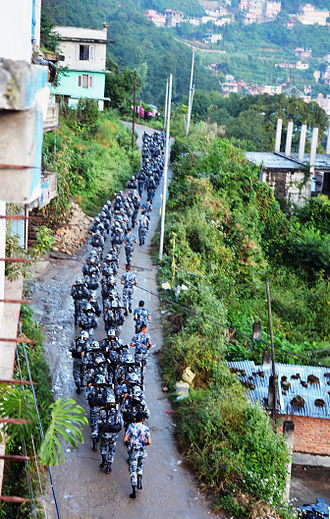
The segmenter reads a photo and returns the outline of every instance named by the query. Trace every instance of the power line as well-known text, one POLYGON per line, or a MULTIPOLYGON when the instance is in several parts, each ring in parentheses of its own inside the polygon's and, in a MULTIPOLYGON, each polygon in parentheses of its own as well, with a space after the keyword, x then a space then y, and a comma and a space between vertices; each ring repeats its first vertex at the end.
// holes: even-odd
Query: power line
MULTIPOLYGON (((187 307, 179 303, 164 297, 156 293, 137 284, 136 287, 143 291, 148 293, 156 297, 161 301, 163 301, 171 305, 174 305, 184 310, 197 316, 201 317, 199 313, 195 310, 187 307)), ((256 342, 253 336, 239 330, 226 324, 220 322, 208 316, 202 315, 202 318, 211 322, 215 324, 236 334, 240 334, 251 341, 256 342)), ((279 348, 277 348, 276 351, 285 353, 285 354, 307 361, 307 358, 295 353, 279 348)), ((265 345, 269 346, 268 342, 262 339, 258 339, 257 342, 265 345)))
MULTIPOLYGON (((48 465, 49 476, 56 509, 58 519, 61 519, 61 517, 58 503, 54 484, 52 472, 51 467, 48 465)), ((44 439, 44 434, 38 407, 37 402, 36 396, 33 384, 31 384, 31 388, 33 396, 35 408, 36 410, 38 422, 40 433, 42 440, 44 439)), ((24 354, 28 375, 28 380, 32 383, 32 379, 30 369, 29 361, 24 343, 23 342, 19 344, 22 346, 24 354)), ((22 327, 20 322, 19 327, 20 336, 22 337, 22 327)))

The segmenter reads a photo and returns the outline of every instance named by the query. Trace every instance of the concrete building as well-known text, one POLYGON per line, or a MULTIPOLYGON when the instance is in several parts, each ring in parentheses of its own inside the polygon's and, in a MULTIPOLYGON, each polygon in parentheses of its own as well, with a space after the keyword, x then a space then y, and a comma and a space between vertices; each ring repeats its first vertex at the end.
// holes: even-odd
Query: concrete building
MULTIPOLYGON (((12 222, 11 230, 22 235, 27 228, 25 214, 19 221, 13 220, 11 215, 6 214, 6 204, 11 203, 22 208, 23 214, 28 204, 39 203, 43 190, 42 185, 44 180, 41 167, 41 160, 44 126, 48 110, 50 87, 48 80, 49 71, 46 60, 41 63, 34 59, 34 55, 39 55, 41 0, 10 0, 2 11, 0 27, 0 200, 0 337, 10 339, 9 341, 0 340, 0 379, 12 380, 14 366, 18 320, 20 311, 20 304, 12 301, 21 301, 23 280, 9 281, 5 277, 6 235, 7 222, 12 222)), ((0 493, 1 493, 3 469, 3 460, 0 460, 0 493)), ((0 444, 0 455, 4 454, 5 446, 0 444)))
POLYGON ((183 21, 184 21, 184 15, 182 12, 176 11, 172 9, 166 9, 164 13, 165 14, 166 22, 166 27, 174 27, 183 21))
POLYGON ((281 2, 279 1, 267 1, 265 7, 265 17, 267 20, 271 20, 276 18, 280 12, 281 10, 281 2))
POLYGON ((68 27, 58 26, 53 29, 59 34, 60 44, 60 51, 64 58, 63 65, 66 69, 65 72, 60 74, 57 86, 52 88, 51 92, 53 96, 61 96, 63 100, 67 103, 69 107, 76 107, 80 98, 85 98, 97 100, 99 109, 104 110, 104 101, 109 99, 104 97, 105 80, 106 70, 106 55, 107 33, 108 24, 104 23, 103 29, 98 30, 79 27, 68 27))
MULTIPOLYGON (((330 396, 328 392, 330 372, 327 367, 276 364, 275 368, 278 379, 277 410, 282 420, 291 420, 294 424, 293 463, 297 464, 325 466, 330 467, 330 396)), ((269 382, 271 371, 271 364, 256 366, 253 361, 240 361, 238 362, 228 362, 229 369, 238 376, 239 380, 246 389, 248 398, 254 403, 258 402, 268 409, 269 382)))
POLYGON ((157 11, 150 9, 149 9, 144 12, 145 17, 150 21, 154 23, 156 26, 161 27, 165 27, 166 23, 166 20, 165 15, 162 14, 157 12, 157 11))
POLYGON ((308 3, 300 7, 300 11, 297 16, 297 20, 301 23, 305 25, 316 25, 327 26, 327 20, 329 16, 330 12, 329 10, 325 10, 317 9, 312 4, 308 3))
POLYGON ((215 44, 222 40, 222 35, 220 34, 211 33, 207 33, 203 39, 203 41, 207 44, 215 44))
POLYGON ((246 152, 245 156, 250 162, 260 166, 260 178, 273 188, 275 199, 284 201, 289 204, 295 203, 299 206, 303 206, 310 197, 322 193, 329 197, 330 195, 330 132, 328 129, 328 140, 325 154, 317 154, 316 152, 318 141, 318 128, 313 129, 310 154, 305 153, 307 126, 303 125, 300 132, 299 153, 292 153, 291 148, 293 129, 293 121, 289 122, 286 134, 285 150, 281 152, 282 120, 278 118, 276 133, 274 152, 246 152))

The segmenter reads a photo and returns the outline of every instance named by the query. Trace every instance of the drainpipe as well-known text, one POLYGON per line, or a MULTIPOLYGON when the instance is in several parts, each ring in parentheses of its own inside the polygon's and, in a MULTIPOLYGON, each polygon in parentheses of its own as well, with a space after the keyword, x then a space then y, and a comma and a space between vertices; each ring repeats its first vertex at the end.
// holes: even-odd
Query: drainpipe
POLYGON ((303 124, 301 128, 300 138, 299 145, 299 149, 298 160, 302 163, 304 159, 305 149, 306 138, 307 126, 306 124, 303 124))
POLYGON ((291 156, 292 135, 293 132, 293 120, 289 121, 288 125, 286 138, 285 153, 286 156, 291 156))
POLYGON ((275 143, 274 152, 280 152, 281 143, 282 125, 282 119, 278 118, 277 121, 276 132, 275 143))
POLYGON ((316 152, 318 140, 318 128, 316 127, 314 128, 313 129, 312 138, 310 156, 310 172, 314 173, 315 165, 316 152))
POLYGON ((32 36, 31 41, 32 39, 32 44, 35 44, 36 42, 36 22, 37 24, 36 15, 36 0, 32 0, 32 36))
POLYGON ((329 120, 328 130, 327 141, 326 150, 326 154, 329 155, 330 155, 330 122, 329 120))

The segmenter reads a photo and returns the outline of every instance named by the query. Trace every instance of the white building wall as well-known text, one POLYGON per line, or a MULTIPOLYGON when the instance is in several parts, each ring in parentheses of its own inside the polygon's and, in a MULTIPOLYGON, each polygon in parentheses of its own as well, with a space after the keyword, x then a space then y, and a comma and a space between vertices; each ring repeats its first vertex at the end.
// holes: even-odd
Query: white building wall
MULTIPOLYGON (((7 59, 20 60, 31 62, 31 58, 32 46, 31 42, 32 18, 32 1, 22 0, 0 0, 0 10, 1 14, 0 21, 0 57, 6 57, 7 59)), ((39 25, 39 35, 40 33, 40 23, 39 25)))
POLYGON ((93 39, 102 39, 107 40, 107 27, 100 29, 93 29, 80 27, 66 26, 54 26, 54 32, 57 32, 60 36, 68 38, 93 39))
MULTIPOLYGON (((6 228, 6 220, 1 218, 0 221, 0 258, 5 258, 6 228)), ((4 291, 5 269, 5 262, 0 260, 0 299, 4 300, 4 291)), ((0 215, 6 215, 6 203, 1 200, 0 203, 0 215)), ((4 303, 0 302, 0 321, 3 316, 4 307, 4 303)))
POLYGON ((66 59, 61 63, 70 70, 95 71, 105 71, 106 67, 106 44, 96 43, 86 43, 87 46, 94 47, 93 55, 90 51, 90 60, 79 60, 79 52, 80 46, 85 44, 83 41, 79 42, 64 41, 60 43, 60 53, 64 55, 66 59))

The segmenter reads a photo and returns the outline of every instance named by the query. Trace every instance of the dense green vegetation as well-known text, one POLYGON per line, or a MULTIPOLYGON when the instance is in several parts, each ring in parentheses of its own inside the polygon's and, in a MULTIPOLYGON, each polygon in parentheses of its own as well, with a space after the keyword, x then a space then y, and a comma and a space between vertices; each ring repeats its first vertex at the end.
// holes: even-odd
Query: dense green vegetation
MULTIPOLYGON (((53 399, 51 388, 49 367, 46 360, 42 346, 44 339, 44 333, 42 327, 34 320, 32 308, 24 304, 21 308, 21 314, 22 330, 23 336, 35 341, 35 344, 27 345, 26 346, 31 372, 32 379, 38 383, 35 388, 41 420, 44 430, 46 430, 50 422, 49 407, 52 403, 53 399)), ((7 461, 5 467, 4 478, 2 490, 2 495, 15 495, 30 498, 28 485, 25 471, 22 462, 11 461, 7 461)), ((0 504, 0 518, 22 519, 30 517, 32 509, 36 513, 37 504, 35 502, 18 504, 16 503, 4 503, 0 504)), ((33 456, 33 452, 31 436, 32 432, 36 448, 37 450, 41 443, 40 433, 37 425, 33 425, 32 431, 25 435, 25 442, 28 455, 33 456)), ((15 454, 22 455, 22 438, 16 435, 12 435, 9 442, 6 447, 6 454, 15 454)), ((28 380, 27 368, 21 346, 18 346, 20 365, 22 372, 22 379, 28 380)), ((36 467, 33 462, 28 464, 31 472, 34 491, 38 495, 38 483, 36 467)), ((15 378, 19 378, 20 374, 18 368, 18 363, 15 364, 15 378)), ((22 426, 12 426, 19 433, 22 426)))
MULTIPOLYGON (((330 211, 330 201, 322 196, 312 200, 309 205, 288 220, 274 199, 270 187, 258 180, 257 170, 247 164, 240 152, 225 140, 213 137, 204 125, 194 126, 189 141, 180 138, 176 118, 172 125, 177 138, 172 150, 173 172, 166 218, 164 259, 160 269, 160 282, 169 281, 172 288, 162 294, 173 301, 166 314, 167 344, 161 355, 165 381, 172 388, 187 365, 197 374, 189 398, 175 405, 178 441, 187 458, 198 474, 202 484, 216 492, 219 506, 229 510, 238 517, 250 517, 256 507, 281 507, 286 455, 281 436, 273 434, 266 414, 258 408, 247 405, 241 388, 226 367, 226 360, 253 359, 259 364, 262 352, 269 347, 265 279, 270 279, 275 339, 276 362, 310 363, 309 350, 328 348, 329 326, 326 309, 329 298, 329 285, 326 276, 329 271, 330 241, 327 234, 330 211), (259 345, 251 339, 216 323, 228 325, 251 337, 253 321, 262 322, 262 341, 259 345), (188 290, 177 291, 184 284, 188 290)), ((282 508, 281 517, 286 515, 282 508)))
MULTIPOLYGON (((127 66, 137 71, 143 83, 140 94, 145 102, 163 106, 165 101, 165 88, 167 78, 171 72, 174 78, 173 91, 173 102, 181 101, 187 92, 189 85, 191 58, 191 49, 173 39, 166 29, 157 27, 145 18, 139 2, 128 0, 123 4, 113 1, 93 0, 93 7, 82 0, 74 0, 69 4, 64 0, 46 0, 58 24, 65 25, 86 26, 98 28, 102 26, 102 21, 107 21, 109 25, 108 36, 116 42, 108 45, 107 56, 123 67, 127 66)), ((196 84, 203 89, 214 89, 218 88, 218 82, 199 62, 199 57, 197 57, 195 74, 196 84)))
POLYGON ((141 9, 153 9, 159 12, 163 13, 165 9, 173 9, 178 11, 182 11, 186 16, 202 16, 205 14, 204 10, 200 4, 198 0, 141 0, 137 2, 141 9))
MULTIPOLYGON (((216 91, 209 92, 197 90, 194 97, 193 117, 195 121, 207 121, 225 126, 226 137, 235 139, 243 148, 248 150, 273 151, 276 122, 278 117, 282 118, 284 129, 291 118, 294 123, 294 135, 292 145, 294 151, 298 151, 300 128, 303 123, 307 124, 310 135, 314 126, 319 127, 319 136, 322 143, 323 132, 328 128, 328 119, 326 113, 314 102, 307 104, 301 99, 279 95, 272 96, 268 95, 250 96, 243 97, 237 94, 232 94, 228 97, 224 97, 216 91)), ((282 137, 284 145, 286 135, 284 131, 282 137)))
POLYGON ((43 161, 45 169, 58 172, 58 195, 51 204, 51 209, 55 210, 58 215, 62 215, 73 197, 80 203, 83 210, 89 214, 94 215, 111 195, 122 188, 126 181, 140 166, 140 152, 136 149, 132 152, 131 145, 131 135, 123 126, 114 112, 107 112, 101 115, 93 110, 93 103, 82 100, 78 108, 78 112, 74 110, 67 110, 66 115, 61 121, 61 129, 45 135, 43 161))

